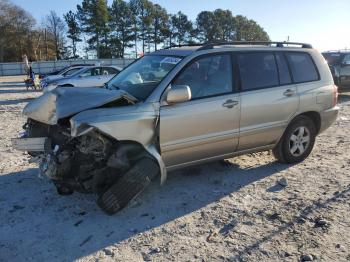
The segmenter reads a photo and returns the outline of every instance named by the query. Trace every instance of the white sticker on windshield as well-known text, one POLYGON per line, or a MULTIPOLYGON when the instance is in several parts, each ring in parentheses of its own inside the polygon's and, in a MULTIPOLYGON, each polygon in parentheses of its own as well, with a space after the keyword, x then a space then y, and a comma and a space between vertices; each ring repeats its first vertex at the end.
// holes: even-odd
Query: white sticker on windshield
POLYGON ((176 64, 180 62, 181 60, 180 58, 174 57, 165 57, 160 63, 176 64))

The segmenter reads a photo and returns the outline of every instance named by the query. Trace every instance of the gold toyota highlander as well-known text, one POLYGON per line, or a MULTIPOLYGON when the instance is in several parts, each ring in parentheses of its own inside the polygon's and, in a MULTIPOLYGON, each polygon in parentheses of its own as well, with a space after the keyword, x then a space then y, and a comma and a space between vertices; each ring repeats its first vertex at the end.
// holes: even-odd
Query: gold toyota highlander
POLYGON ((284 163, 297 163, 304 160, 312 151, 316 136, 329 127, 336 119, 338 114, 337 99, 338 94, 329 68, 322 55, 308 44, 277 42, 229 42, 177 47, 156 51, 137 60, 108 82, 104 88, 90 88, 60 87, 44 94, 26 106, 23 113, 29 119, 24 127, 25 133, 21 138, 13 139, 13 145, 16 149, 26 151, 39 162, 40 172, 53 180, 59 194, 70 194, 76 191, 97 194, 97 204, 108 214, 113 214, 126 206, 129 201, 137 195, 159 174, 162 184, 166 179, 167 171, 211 161, 259 151, 271 150, 278 161, 284 163))

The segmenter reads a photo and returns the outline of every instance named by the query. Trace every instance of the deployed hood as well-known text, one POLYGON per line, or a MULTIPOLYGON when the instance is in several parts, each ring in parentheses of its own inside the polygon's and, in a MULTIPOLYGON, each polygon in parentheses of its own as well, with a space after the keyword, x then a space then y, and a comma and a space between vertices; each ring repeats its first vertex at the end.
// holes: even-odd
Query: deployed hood
POLYGON ((24 108, 23 113, 27 117, 37 121, 51 125, 55 125, 59 119, 65 118, 71 116, 88 109, 96 108, 117 100, 124 99, 132 103, 136 103, 138 100, 126 92, 121 90, 110 90, 99 88, 84 88, 60 87, 44 94, 31 102, 24 108))

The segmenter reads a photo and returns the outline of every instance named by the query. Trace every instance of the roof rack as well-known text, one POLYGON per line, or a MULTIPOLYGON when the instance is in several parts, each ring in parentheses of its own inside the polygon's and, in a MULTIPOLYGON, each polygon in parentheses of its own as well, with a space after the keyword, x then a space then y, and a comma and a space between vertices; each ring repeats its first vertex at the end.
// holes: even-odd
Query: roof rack
POLYGON ((196 51, 211 49, 212 49, 216 46, 231 45, 270 45, 268 46, 276 45, 276 47, 284 47, 289 45, 293 45, 299 46, 302 48, 313 48, 311 44, 295 42, 281 42, 261 41, 234 41, 232 42, 214 42, 205 44, 200 48, 196 51))
POLYGON ((302 48, 306 48, 311 49, 313 48, 311 44, 306 43, 292 42, 283 42, 263 41, 232 41, 230 42, 217 42, 197 43, 189 44, 171 45, 167 47, 163 48, 164 49, 178 48, 185 47, 200 47, 195 51, 198 51, 212 49, 216 46, 233 45, 264 45, 268 46, 285 47, 290 45, 293 46, 299 46, 302 48))
POLYGON ((175 45, 171 45, 167 47, 163 48, 164 49, 178 48, 183 47, 198 47, 196 46, 201 47, 203 46, 203 44, 195 43, 191 44, 183 44, 175 45))

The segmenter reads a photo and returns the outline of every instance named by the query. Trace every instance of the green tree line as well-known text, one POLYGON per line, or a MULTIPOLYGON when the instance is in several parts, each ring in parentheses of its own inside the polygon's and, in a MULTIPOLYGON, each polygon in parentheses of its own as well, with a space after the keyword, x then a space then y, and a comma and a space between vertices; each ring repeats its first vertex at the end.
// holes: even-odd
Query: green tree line
POLYGON ((244 16, 234 14, 229 10, 218 9, 214 11, 201 11, 193 22, 181 11, 175 14, 169 14, 165 8, 148 0, 113 0, 110 6, 106 0, 83 0, 77 7, 60 17, 52 10, 49 14, 42 25, 38 27, 34 18, 24 10, 12 4, 7 0, 0 0, 0 34, 6 36, 0 40, 0 61, 17 61, 25 53, 37 60, 48 59, 57 59, 78 58, 81 49, 94 54, 99 58, 122 58, 128 56, 136 57, 141 54, 153 51, 168 46, 218 41, 268 41, 269 37, 265 30, 256 22, 244 16), (13 45, 6 44, 8 39, 15 38, 19 35, 13 45), (7 11, 11 8, 12 12, 7 11))

